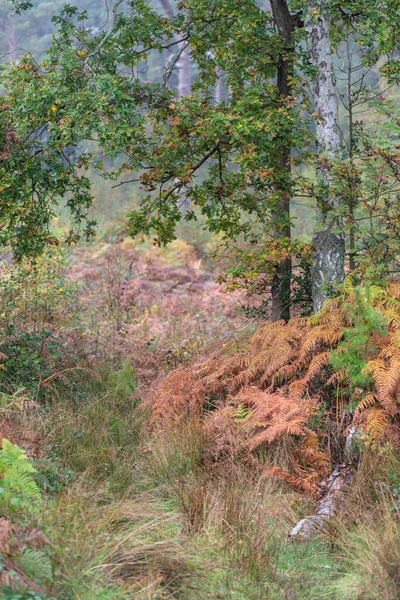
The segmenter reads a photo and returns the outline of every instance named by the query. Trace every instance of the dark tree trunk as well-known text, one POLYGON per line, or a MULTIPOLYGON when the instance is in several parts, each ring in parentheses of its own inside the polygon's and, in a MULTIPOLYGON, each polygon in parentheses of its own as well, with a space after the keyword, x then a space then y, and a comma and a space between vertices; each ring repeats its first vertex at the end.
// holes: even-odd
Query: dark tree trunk
MULTIPOLYGON (((290 306, 291 286, 292 264, 290 257, 281 261, 277 267, 274 276, 272 286, 272 307, 271 316, 273 321, 284 319, 287 322, 290 317, 290 306)), ((285 185, 281 185, 279 191, 280 198, 277 205, 275 218, 278 223, 275 227, 274 232, 274 238, 291 238, 290 209, 290 194, 285 185)), ((290 88, 288 80, 292 65, 281 56, 279 60, 277 84, 279 92, 282 102, 284 102, 290 94, 290 88)), ((285 182, 289 180, 291 175, 290 156, 291 150, 290 146, 283 146, 279 153, 279 169, 281 176, 281 181, 285 182)))
MULTIPOLYGON (((285 44, 284 51, 279 57, 277 68, 277 84, 280 100, 284 105, 291 94, 291 77, 293 73, 294 65, 291 57, 294 49, 293 33, 300 24, 299 16, 290 14, 286 0, 271 0, 271 6, 273 15, 278 32, 285 44)), ((291 167, 290 163, 291 145, 284 139, 278 139, 279 147, 277 161, 280 174, 280 182, 276 187, 280 197, 275 210, 275 217, 276 223, 273 236, 277 239, 285 238, 290 240, 291 236, 290 209, 290 198, 289 184, 291 176, 291 167)), ((290 257, 278 263, 272 283, 272 311, 271 316, 274 321, 282 319, 288 321, 290 317, 290 309, 292 262, 290 257)))

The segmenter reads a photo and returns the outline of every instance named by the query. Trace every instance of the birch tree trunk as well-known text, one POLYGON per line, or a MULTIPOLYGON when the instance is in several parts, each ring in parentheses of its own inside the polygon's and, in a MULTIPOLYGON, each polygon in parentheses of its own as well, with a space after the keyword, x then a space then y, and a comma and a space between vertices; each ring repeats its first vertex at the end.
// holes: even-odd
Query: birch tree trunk
POLYGON ((11 12, 8 16, 9 30, 9 43, 8 54, 9 52, 8 60, 14 61, 16 58, 16 53, 17 45, 15 29, 13 17, 12 18, 11 12))
MULTIPOLYGON (((341 147, 337 122, 337 102, 335 92, 332 57, 330 45, 327 15, 326 10, 329 3, 325 0, 317 3, 310 2, 305 23, 311 64, 316 67, 316 74, 312 84, 312 89, 316 119, 316 137, 318 157, 318 164, 322 164, 324 158, 330 159, 339 155, 341 147)), ((344 277, 345 239, 344 232, 339 230, 342 226, 341 220, 337 213, 337 202, 332 193, 331 189, 332 177, 327 169, 317 167, 318 184, 322 192, 317 201, 317 224, 313 237, 313 245, 314 251, 312 269, 312 284, 313 306, 315 313, 320 309, 326 297, 326 288, 342 281, 344 277)))
MULTIPOLYGON (((188 96, 191 92, 191 66, 189 53, 187 49, 183 49, 179 58, 177 65, 177 71, 178 81, 177 92, 179 97, 183 97, 188 96)), ((173 4, 170 0, 161 0, 162 5, 169 18, 173 18, 175 15, 175 8, 173 4)), ((181 51, 184 44, 183 41, 179 46, 179 51, 181 51)))
MULTIPOLYGON (((178 80, 177 87, 177 94, 179 98, 189 96, 191 92, 191 64, 189 50, 184 47, 185 41, 178 45, 178 51, 180 54, 177 64, 176 63, 178 80)), ((173 18, 176 15, 174 3, 169 0, 161 0, 161 4, 169 18, 173 18)), ((186 194, 185 189, 183 189, 179 200, 181 210, 184 215, 190 208, 190 202, 186 194)))
POLYGON ((215 100, 216 104, 220 104, 222 102, 223 98, 223 74, 221 70, 217 68, 217 80, 215 88, 215 100))

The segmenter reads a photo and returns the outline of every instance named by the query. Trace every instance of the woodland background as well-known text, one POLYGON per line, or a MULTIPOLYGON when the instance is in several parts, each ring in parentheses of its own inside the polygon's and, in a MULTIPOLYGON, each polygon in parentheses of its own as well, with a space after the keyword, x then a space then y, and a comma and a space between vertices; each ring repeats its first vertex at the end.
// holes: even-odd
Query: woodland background
MULTIPOLYGON (((0 334, 0 597, 15 600, 117 600, 161 598, 204 599, 397 599, 400 594, 400 421, 400 286, 398 282, 400 148, 397 74, 399 3, 330 2, 328 15, 341 151, 335 155, 315 146, 318 129, 312 90, 302 82, 315 78, 304 37, 296 41, 296 104, 275 94, 279 67, 294 50, 281 45, 278 23, 271 20, 273 2, 223 0, 173 3, 169 0, 109 4, 91 0, 63 12, 64 2, 34 2, 19 13, 7 0, 0 0, 0 54, 3 64, 0 163, 0 334), (344 277, 321 287, 326 301, 321 310, 313 310, 313 245, 321 203, 335 199, 330 229, 345 241, 344 277), (147 42, 152 50, 129 66, 129 90, 124 79, 127 57, 147 42), (289 236, 278 199, 291 191, 289 236), (292 173, 280 168, 287 137, 299 143, 289 151, 292 173), (288 282, 288 303, 274 311, 274 289, 280 289, 288 282), (217 138, 218 156, 203 159, 217 138), (307 526, 301 535, 290 535, 299 522, 307 526), (150 157, 155 163, 148 170, 137 165, 150 157), (143 128, 131 106, 148 120, 143 128), (182 32, 190 38, 192 46, 182 46, 182 32), (164 202, 154 211, 158 190, 164 202), (199 166, 188 163, 192 150, 199 166)), ((314 9, 316 21, 325 14, 325 2, 290 2, 291 15, 314 9)))

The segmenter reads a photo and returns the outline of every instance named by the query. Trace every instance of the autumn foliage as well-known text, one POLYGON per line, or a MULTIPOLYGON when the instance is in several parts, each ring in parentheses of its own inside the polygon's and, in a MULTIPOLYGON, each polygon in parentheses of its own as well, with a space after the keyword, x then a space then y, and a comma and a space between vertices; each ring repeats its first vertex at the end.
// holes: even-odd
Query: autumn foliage
POLYGON ((165 426, 166 422, 177 426, 187 417, 200 417, 209 441, 205 458, 212 466, 235 456, 249 460, 269 472, 287 480, 292 485, 314 493, 319 478, 327 473, 331 462, 343 448, 348 428, 353 426, 360 441, 373 447, 389 439, 394 443, 399 442, 398 405, 400 397, 400 286, 395 283, 354 285, 354 278, 349 277, 340 296, 327 302, 319 313, 309 319, 296 318, 288 322, 266 323, 251 336, 235 337, 226 343, 214 345, 200 361, 172 371, 152 393, 152 427, 165 426), (263 456, 279 448, 286 444, 287 459, 285 469, 280 465, 266 469, 263 456), (332 430, 337 438, 332 440, 332 430))

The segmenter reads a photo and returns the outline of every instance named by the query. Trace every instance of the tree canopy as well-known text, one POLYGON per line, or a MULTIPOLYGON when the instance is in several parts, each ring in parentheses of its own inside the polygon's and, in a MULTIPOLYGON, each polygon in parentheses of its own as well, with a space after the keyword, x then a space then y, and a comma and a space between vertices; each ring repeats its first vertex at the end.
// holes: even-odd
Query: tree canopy
MULTIPOLYGON (((399 78, 398 37, 400 2, 387 0, 376 6, 365 0, 355 2, 223 0, 182 0, 166 13, 165 6, 143 0, 115 1, 104 28, 88 27, 88 11, 68 6, 52 18, 57 30, 45 59, 38 62, 29 54, 3 68, 0 141, 0 243, 11 246, 17 257, 42 251, 46 245, 58 243, 50 228, 59 202, 67 202, 74 224, 63 240, 71 244, 80 234, 93 235, 94 223, 86 217, 92 201, 91 184, 87 172, 90 165, 117 185, 139 185, 145 192, 140 208, 129 214, 130 232, 152 234, 157 244, 173 241, 177 224, 182 220, 193 221, 202 213, 207 229, 219 233, 235 262, 225 278, 228 287, 243 286, 256 291, 272 286, 274 317, 288 318, 295 297, 293 279, 306 283, 310 264, 314 283, 313 294, 323 300, 330 288, 342 279, 346 232, 357 224, 357 247, 353 252, 358 258, 376 253, 378 236, 392 240, 384 262, 392 268, 397 238, 397 201, 393 191, 398 183, 396 145, 398 126, 389 133, 383 126, 377 139, 358 121, 357 142, 350 161, 338 127, 334 67, 336 53, 351 32, 360 51, 360 69, 372 69, 381 75, 375 90, 363 90, 366 101, 378 103, 377 111, 391 114, 392 124, 397 123, 391 102, 383 94, 383 81, 395 86, 399 78), (307 198, 316 208, 319 216, 312 244, 292 237, 291 204, 296 197, 307 198), (174 82, 184 55, 190 59, 190 94, 181 96, 174 82), (325 91, 325 82, 332 81, 329 105, 325 91), (335 243, 338 257, 328 270, 335 243), (359 226, 369 218, 370 228, 359 226), (109 167, 108 157, 118 159, 109 167)), ((16 2, 17 12, 31 4, 16 2)))

